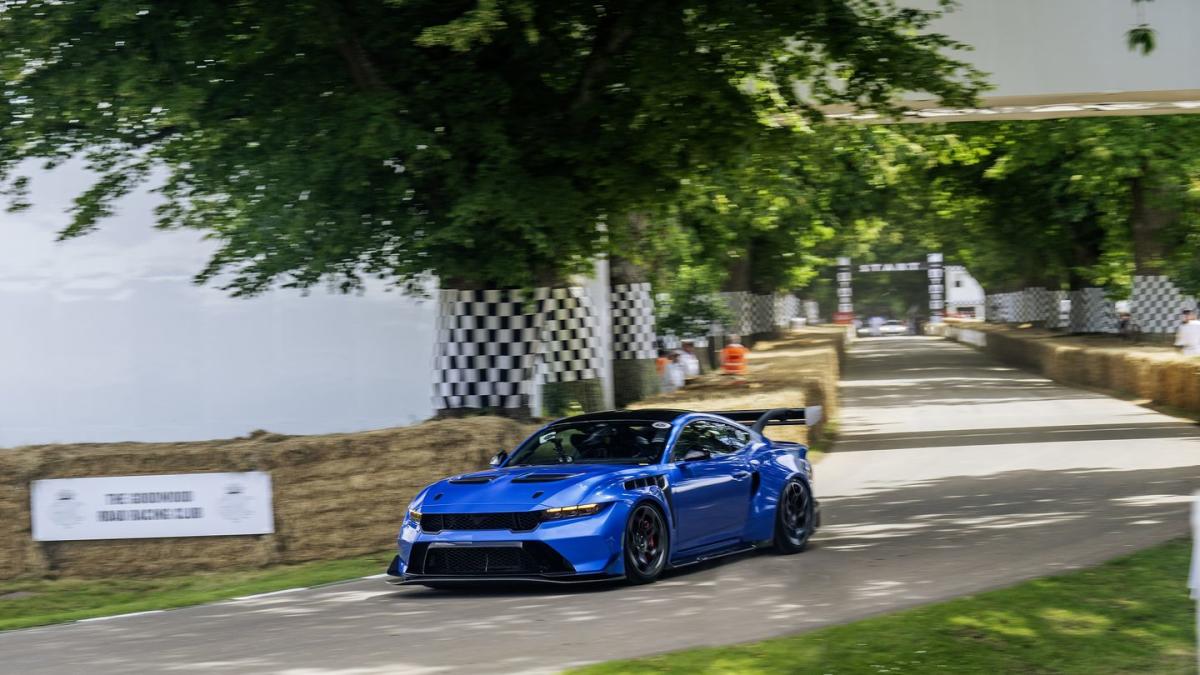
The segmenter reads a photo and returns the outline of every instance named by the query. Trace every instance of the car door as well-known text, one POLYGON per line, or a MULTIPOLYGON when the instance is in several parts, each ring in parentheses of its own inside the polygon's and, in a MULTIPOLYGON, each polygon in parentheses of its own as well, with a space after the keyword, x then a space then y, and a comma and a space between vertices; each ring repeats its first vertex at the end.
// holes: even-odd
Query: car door
POLYGON ((671 460, 675 467, 671 490, 675 509, 677 550, 684 551, 715 546, 738 538, 744 528, 746 518, 751 475, 743 452, 730 439, 732 427, 715 421, 697 419, 687 424, 681 431, 671 451, 671 460))

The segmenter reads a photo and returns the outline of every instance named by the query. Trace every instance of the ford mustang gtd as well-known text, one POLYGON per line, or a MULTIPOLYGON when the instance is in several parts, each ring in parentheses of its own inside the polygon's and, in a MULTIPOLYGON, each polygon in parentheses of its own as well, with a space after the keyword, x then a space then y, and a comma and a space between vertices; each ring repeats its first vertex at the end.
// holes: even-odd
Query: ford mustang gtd
POLYGON ((511 453, 501 452, 492 459, 492 469, 448 478, 422 489, 408 506, 398 538, 399 551, 388 570, 393 582, 445 586, 466 581, 588 581, 623 578, 632 583, 653 582, 664 570, 767 545, 784 554, 801 551, 820 523, 819 507, 812 490, 813 476, 805 445, 764 438, 764 427, 779 424, 816 424, 821 407, 805 408, 704 413, 673 410, 645 410, 596 413, 560 419, 540 429, 511 453))

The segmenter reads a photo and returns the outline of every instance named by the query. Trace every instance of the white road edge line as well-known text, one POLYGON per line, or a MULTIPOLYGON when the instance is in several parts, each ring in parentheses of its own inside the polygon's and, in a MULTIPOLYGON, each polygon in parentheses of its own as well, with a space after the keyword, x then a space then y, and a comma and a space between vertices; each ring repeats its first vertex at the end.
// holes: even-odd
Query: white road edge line
POLYGON ((378 574, 370 575, 362 577, 360 579, 369 580, 376 579, 380 579, 388 577, 389 575, 385 573, 378 574))
POLYGON ((308 586, 288 589, 245 596, 235 597, 230 600, 234 601, 240 601, 257 599, 308 590, 308 586))
POLYGON ((96 617, 76 620, 74 623, 80 623, 97 622, 140 616, 162 613, 166 610, 147 610, 149 611, 144 611, 120 614, 108 616, 96 617))

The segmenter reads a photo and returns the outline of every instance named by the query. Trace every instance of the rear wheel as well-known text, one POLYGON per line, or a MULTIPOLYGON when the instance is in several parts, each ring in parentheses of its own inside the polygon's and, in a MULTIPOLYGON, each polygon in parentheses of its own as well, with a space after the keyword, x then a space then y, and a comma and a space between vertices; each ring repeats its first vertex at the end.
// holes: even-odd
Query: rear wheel
POLYGON ((648 504, 639 504, 630 515, 625 529, 624 546, 624 559, 626 576, 629 582, 635 584, 643 584, 653 582, 661 573, 666 565, 669 537, 663 516, 658 509, 648 504))
POLYGON ((815 529, 815 504, 808 486, 802 481, 793 477, 785 485, 781 492, 778 504, 774 542, 774 547, 777 552, 785 554, 793 554, 803 550, 815 529))

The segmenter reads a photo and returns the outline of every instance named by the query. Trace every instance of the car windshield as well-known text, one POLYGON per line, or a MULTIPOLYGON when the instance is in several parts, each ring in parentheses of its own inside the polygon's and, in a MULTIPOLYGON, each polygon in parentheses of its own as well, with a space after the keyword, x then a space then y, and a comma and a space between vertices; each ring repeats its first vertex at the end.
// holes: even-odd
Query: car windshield
POLYGON ((659 462, 672 426, 666 422, 632 421, 593 421, 557 424, 526 440, 515 452, 507 466, 526 466, 583 463, 651 464, 659 462))

